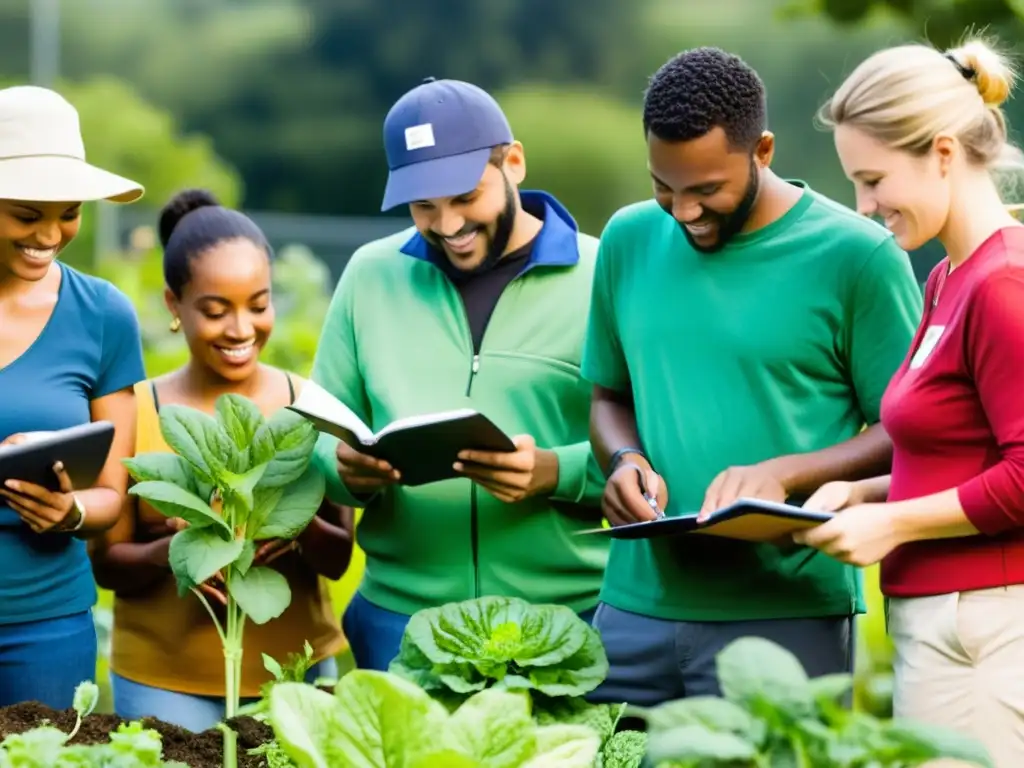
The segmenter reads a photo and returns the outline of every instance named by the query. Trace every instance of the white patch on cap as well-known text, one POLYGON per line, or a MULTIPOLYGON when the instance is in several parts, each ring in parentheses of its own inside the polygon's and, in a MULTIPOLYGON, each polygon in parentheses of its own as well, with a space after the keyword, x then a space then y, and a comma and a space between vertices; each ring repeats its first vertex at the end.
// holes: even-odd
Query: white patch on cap
POLYGON ((428 123, 409 127, 405 129, 406 148, 410 151, 435 146, 435 140, 432 128, 432 124, 428 123))

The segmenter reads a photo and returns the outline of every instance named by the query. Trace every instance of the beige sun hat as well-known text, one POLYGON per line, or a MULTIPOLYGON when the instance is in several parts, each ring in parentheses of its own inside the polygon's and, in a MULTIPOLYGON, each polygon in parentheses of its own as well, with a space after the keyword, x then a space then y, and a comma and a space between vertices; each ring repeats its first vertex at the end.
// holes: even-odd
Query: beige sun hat
POLYGON ((144 188, 139 184, 94 166, 86 162, 78 112, 64 97, 52 90, 35 86, 15 86, 0 90, 0 199, 33 202, 85 202, 99 200, 126 203, 138 200, 144 193, 144 188))

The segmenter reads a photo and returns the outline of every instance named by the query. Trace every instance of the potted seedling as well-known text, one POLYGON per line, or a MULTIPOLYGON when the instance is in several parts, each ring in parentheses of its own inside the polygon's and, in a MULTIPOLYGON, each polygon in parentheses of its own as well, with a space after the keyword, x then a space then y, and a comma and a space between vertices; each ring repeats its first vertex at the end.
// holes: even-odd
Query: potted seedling
MULTIPOLYGON (((281 615, 292 600, 287 579, 270 567, 253 565, 257 548, 263 541, 295 539, 313 519, 324 497, 324 477, 309 463, 317 438, 314 427, 302 417, 284 408, 266 420, 253 402, 244 397, 228 393, 216 400, 214 416, 179 404, 160 408, 160 430, 173 453, 159 452, 141 454, 124 462, 136 484, 129 491, 169 518, 179 519, 188 524, 171 539, 168 559, 182 597, 191 592, 205 606, 222 641, 225 664, 226 720, 238 714, 244 627, 247 619, 260 625, 281 615), (222 579, 226 601, 222 620, 199 588, 217 574, 222 579)), ((224 725, 224 766, 237 766, 237 744, 235 732, 224 725)))

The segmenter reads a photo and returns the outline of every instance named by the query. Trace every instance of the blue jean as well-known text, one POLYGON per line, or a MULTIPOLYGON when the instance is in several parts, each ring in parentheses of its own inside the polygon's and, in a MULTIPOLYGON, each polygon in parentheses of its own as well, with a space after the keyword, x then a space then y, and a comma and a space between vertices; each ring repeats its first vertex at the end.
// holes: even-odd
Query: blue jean
MULTIPOLYGON (((225 697, 195 695, 155 687, 132 681, 111 672, 111 682, 115 713, 120 717, 130 721, 150 716, 197 733, 212 728, 225 718, 225 697)), ((332 656, 321 661, 310 669, 304 679, 311 684, 318 678, 335 678, 338 673, 337 663, 332 656)), ((242 706, 259 701, 258 697, 244 698, 239 702, 242 706)))
MULTIPOLYGON (((358 668, 382 671, 387 671, 391 661, 398 655, 402 638, 411 616, 398 613, 382 608, 372 603, 357 592, 353 598, 342 619, 344 633, 349 642, 354 659, 358 668)), ((579 615, 589 623, 593 623, 594 609, 579 615)))
POLYGON ((80 682, 95 680, 97 653, 97 639, 91 610, 69 616, 27 623, 0 624, 0 707, 31 701, 36 701, 58 710, 66 709, 72 706, 75 689, 80 682))

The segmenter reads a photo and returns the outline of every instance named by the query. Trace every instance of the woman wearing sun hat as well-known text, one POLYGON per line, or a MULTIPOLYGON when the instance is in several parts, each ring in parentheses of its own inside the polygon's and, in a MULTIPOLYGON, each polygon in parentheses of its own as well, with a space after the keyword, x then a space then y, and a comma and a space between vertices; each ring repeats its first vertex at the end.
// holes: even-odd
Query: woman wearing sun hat
POLYGON ((120 460, 132 454, 135 411, 133 384, 145 378, 137 316, 127 298, 109 282, 77 272, 56 259, 79 232, 82 202, 101 200, 129 203, 143 196, 142 186, 86 163, 77 110, 56 92, 31 85, 0 89, 0 445, 20 442, 26 433, 58 430, 102 419, 114 423, 116 438, 93 488, 74 488, 61 465, 53 468, 61 489, 55 492, 14 479, 0 486, 0 706, 33 700, 58 709, 70 707, 77 683, 94 678, 97 646, 91 611, 97 595, 84 540, 113 526, 119 514, 128 478, 120 460))

